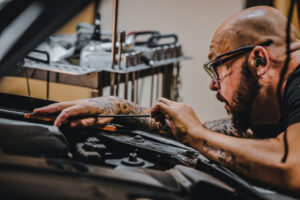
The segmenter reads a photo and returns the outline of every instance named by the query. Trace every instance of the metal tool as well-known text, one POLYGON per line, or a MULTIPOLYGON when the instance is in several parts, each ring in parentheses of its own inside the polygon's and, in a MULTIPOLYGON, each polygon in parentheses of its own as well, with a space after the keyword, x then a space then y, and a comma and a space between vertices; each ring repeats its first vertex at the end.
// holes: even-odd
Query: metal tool
MULTIPOLYGON (((113 15, 113 24, 112 41, 112 49, 111 53, 112 65, 112 69, 115 69, 115 62, 116 44, 116 36, 117 32, 118 18, 118 10, 119 0, 114 0, 113 15)), ((110 95, 114 95, 115 75, 115 73, 114 72, 110 72, 110 95)))
MULTIPOLYGON (((150 106, 151 108, 153 103, 154 89, 154 79, 155 69, 156 68, 152 67, 151 72, 151 86, 150 101, 150 106)), ((158 61, 158 52, 156 48, 153 48, 153 55, 152 60, 155 61, 153 62, 158 61)))
MULTIPOLYGON (((128 99, 128 88, 129 74, 127 71, 125 74, 124 90, 124 98, 127 99, 128 99)), ((127 54, 123 57, 125 58, 125 63, 124 61, 125 65, 125 68, 128 68, 130 65, 130 54, 127 54)))
POLYGON ((91 40, 94 40, 101 41, 101 16, 99 12, 96 12, 95 19, 95 25, 91 40))
MULTIPOLYGON (((182 99, 179 93, 179 86, 180 88, 182 81, 181 83, 180 74, 180 64, 181 63, 177 62, 173 64, 175 65, 174 66, 176 71, 176 75, 174 76, 173 91, 173 95, 172 95, 174 100, 177 101, 182 101, 182 99)), ((175 50, 175 57, 178 58, 182 56, 182 50, 181 45, 176 45, 175 50)))
MULTIPOLYGON (((135 98, 136 96, 135 100, 135 104, 136 102, 138 105, 139 101, 139 81, 140 71, 137 71, 136 74, 136 78, 135 76, 136 80, 136 91, 135 98)), ((136 54, 136 63, 137 65, 142 64, 141 62, 141 58, 142 54, 143 53, 139 52, 136 54)))
MULTIPOLYGON (((156 71, 157 77, 157 81, 156 88, 157 86, 156 91, 156 98, 157 100, 159 96, 160 80, 160 75, 161 71, 159 66, 156 71)), ((161 47, 157 47, 156 49, 157 53, 157 59, 158 61, 162 60, 163 56, 163 51, 161 47)))
MULTIPOLYGON (((121 63, 122 59, 121 61, 122 55, 122 44, 123 44, 125 40, 126 32, 124 31, 120 31, 118 35, 118 45, 119 43, 118 52, 118 69, 121 70, 121 63)), ((121 76, 121 74, 119 73, 117 73, 117 82, 116 95, 119 96, 119 87, 121 76)))
POLYGON ((135 99, 135 103, 138 104, 139 102, 139 77, 140 71, 137 71, 136 74, 136 90, 135 99))
MULTIPOLYGON (((135 102, 135 86, 136 72, 133 71, 131 74, 132 81, 131 90, 131 101, 134 102, 135 102)), ((136 54, 138 53, 132 53, 131 56, 131 64, 132 66, 136 66, 137 64, 137 58, 136 54)))
POLYGON ((135 72, 131 72, 133 73, 130 75, 132 75, 132 79, 131 92, 131 101, 134 102, 135 98, 135 72))
POLYGON ((151 86, 150 101, 150 107, 152 107, 153 101, 154 86, 154 77, 155 69, 156 68, 152 67, 151 72, 151 86))
POLYGON ((160 81, 160 68, 158 67, 156 71, 157 76, 156 77, 157 80, 156 83, 157 81, 156 86, 156 99, 158 99, 159 95, 160 81))

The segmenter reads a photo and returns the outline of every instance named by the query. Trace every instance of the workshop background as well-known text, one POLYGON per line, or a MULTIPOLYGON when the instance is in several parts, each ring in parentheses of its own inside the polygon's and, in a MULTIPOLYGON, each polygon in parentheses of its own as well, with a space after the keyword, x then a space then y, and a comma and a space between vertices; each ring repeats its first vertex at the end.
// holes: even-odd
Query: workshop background
MULTIPOLYGON (((121 0, 119 7, 119 30, 126 30, 127 32, 137 30, 157 30, 163 33, 176 33, 179 37, 179 43, 182 44, 184 55, 193 57, 192 59, 181 63, 181 76, 182 86, 179 91, 184 103, 190 104, 194 109, 200 120, 205 121, 226 117, 226 114, 223 103, 218 102, 215 97, 215 92, 211 92, 209 89, 210 78, 204 70, 202 66, 207 60, 210 42, 214 32, 217 28, 226 18, 248 6, 256 5, 261 3, 268 4, 271 2, 276 7, 286 14, 288 7, 287 2, 283 0, 267 1, 224 0, 220 4, 220 0, 121 0)), ((56 83, 50 83, 51 90, 50 97, 51 100, 62 101, 91 97, 91 89, 75 86, 56 83)), ((0 81, 0 91, 17 94, 26 95, 26 86, 24 78, 6 77, 0 81)), ((102 30, 112 30, 112 16, 113 0, 100 0, 99 10, 102 16, 102 30)), ((95 5, 90 5, 61 30, 62 33, 72 33, 76 24, 80 21, 84 21, 89 23, 93 23, 94 14, 93 13, 95 5)), ((30 82, 32 92, 31 96, 41 98, 45 98, 45 81, 31 79, 30 82)), ((149 107, 150 86, 150 78, 146 78, 142 84, 143 88, 139 104, 149 107)), ((109 88, 104 88, 104 95, 109 95, 109 88)))
MULTIPOLYGON (((158 30, 162 33, 175 32, 179 37, 179 41, 182 45, 184 55, 193 57, 193 59, 181 63, 182 86, 180 92, 184 103, 190 104, 194 109, 200 119, 204 121, 224 117, 226 117, 226 113, 222 103, 218 102, 215 97, 215 93, 209 90, 210 78, 204 70, 202 66, 205 61, 206 63, 211 38, 213 34, 222 21, 230 16, 234 13, 242 10, 245 5, 245 1, 228 0, 224 3, 220 4, 220 0, 190 0, 186 1, 180 0, 153 0, 149 1, 145 0, 121 0, 119 9, 120 13, 119 18, 119 28, 127 30, 142 30, 149 29, 158 30), (135 13, 131 15, 127 13, 135 13)), ((100 11, 103 16, 103 25, 103 29, 111 29, 112 19, 111 15, 112 1, 108 0, 103 0, 100 7, 100 11)), ((148 99, 145 94, 142 103, 148 99)), ((144 105, 148 105, 146 101, 144 105)))

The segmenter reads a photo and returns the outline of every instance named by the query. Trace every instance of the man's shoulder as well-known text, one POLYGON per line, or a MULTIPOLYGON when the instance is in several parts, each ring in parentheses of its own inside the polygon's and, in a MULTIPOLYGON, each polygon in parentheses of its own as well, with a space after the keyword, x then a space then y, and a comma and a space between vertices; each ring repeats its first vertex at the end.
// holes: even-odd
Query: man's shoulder
POLYGON ((292 94, 298 94, 300 95, 300 64, 289 76, 286 83, 284 95, 284 100, 288 100, 292 94))
POLYGON ((298 65, 298 66, 288 77, 286 85, 286 88, 288 88, 288 86, 296 80, 299 80, 300 78, 300 65, 298 65))

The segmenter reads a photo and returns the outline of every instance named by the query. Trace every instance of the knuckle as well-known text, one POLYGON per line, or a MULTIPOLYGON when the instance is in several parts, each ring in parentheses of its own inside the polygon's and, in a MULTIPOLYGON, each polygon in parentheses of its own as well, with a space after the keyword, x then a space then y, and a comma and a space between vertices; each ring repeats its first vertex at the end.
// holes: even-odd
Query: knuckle
POLYGON ((164 104, 162 102, 158 102, 156 105, 160 107, 164 104))
POLYGON ((181 108, 182 106, 178 104, 173 106, 172 106, 174 110, 177 110, 181 108))
POLYGON ((63 118, 68 118, 70 115, 70 111, 66 110, 63 110, 60 115, 62 119, 63 118))
POLYGON ((97 122, 97 124, 102 125, 108 123, 108 120, 110 119, 99 118, 97 122))
POLYGON ((86 120, 81 120, 80 123, 81 126, 87 126, 88 124, 86 120))
POLYGON ((61 106, 61 103, 53 103, 53 104, 46 106, 49 107, 57 107, 61 106))
POLYGON ((78 126, 78 122, 76 121, 71 121, 70 124, 71 127, 77 127, 78 126))
POLYGON ((65 109, 61 111, 61 115, 66 115, 68 112, 69 111, 65 109))
POLYGON ((105 123, 103 119, 98 119, 97 122, 97 124, 101 125, 105 123))
POLYGON ((185 104, 186 108, 191 109, 192 108, 189 104, 185 104))
POLYGON ((49 108, 57 110, 63 109, 64 107, 62 103, 56 103, 51 105, 50 104, 49 108))

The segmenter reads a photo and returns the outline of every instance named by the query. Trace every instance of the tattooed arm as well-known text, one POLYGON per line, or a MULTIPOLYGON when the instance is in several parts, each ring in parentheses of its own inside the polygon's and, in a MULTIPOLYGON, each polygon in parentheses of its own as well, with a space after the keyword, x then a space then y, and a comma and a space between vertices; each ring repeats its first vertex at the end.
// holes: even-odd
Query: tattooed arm
MULTIPOLYGON (((74 101, 57 103, 41 108, 35 109, 34 112, 36 114, 59 114, 57 118, 54 123, 55 126, 61 126, 62 123, 68 122, 68 118, 73 116, 84 115, 113 114, 150 114, 150 108, 144 108, 138 105, 126 100, 116 97, 110 96, 112 97, 99 97, 87 99, 83 99, 74 101)), ((70 126, 74 127, 79 126, 85 127, 92 126, 100 126, 113 121, 122 125, 134 127, 138 129, 153 132, 157 132, 163 134, 170 133, 169 126, 167 126, 162 130, 157 129, 155 121, 151 118, 125 118, 121 119, 105 118, 88 118, 86 119, 78 120, 70 122, 70 126)))
MULTIPOLYGON (((119 114, 138 114, 136 115, 150 114, 150 109, 138 105, 132 102, 116 97, 104 97, 100 98, 89 99, 89 101, 93 102, 98 107, 102 107, 103 104, 106 104, 105 108, 110 110, 109 113, 114 114, 112 113, 119 114)), ((143 117, 139 118, 117 118, 112 121, 121 125, 133 127, 137 129, 152 132, 157 132, 157 133, 170 135, 171 131, 169 126, 167 123, 166 126, 162 128, 164 129, 158 129, 156 123, 152 118, 147 117, 143 117)))
POLYGON ((164 98, 160 98, 156 104, 152 107, 151 111, 152 115, 159 111, 164 114, 169 121, 172 132, 177 139, 186 144, 196 149, 206 157, 227 167, 244 176, 268 186, 300 194, 300 159, 299 155, 300 149, 300 123, 291 125, 286 131, 288 136, 289 150, 288 158, 285 163, 280 162, 284 153, 284 140, 283 133, 279 134, 276 138, 263 139, 241 138, 219 133, 205 128, 196 115, 190 106, 182 103, 174 102, 164 98))
POLYGON ((204 127, 215 132, 222 133, 226 135, 238 137, 245 138, 254 138, 254 136, 253 132, 249 129, 247 131, 243 132, 238 132, 233 126, 233 124, 230 118, 226 118, 222 119, 205 122, 203 124, 204 127))

